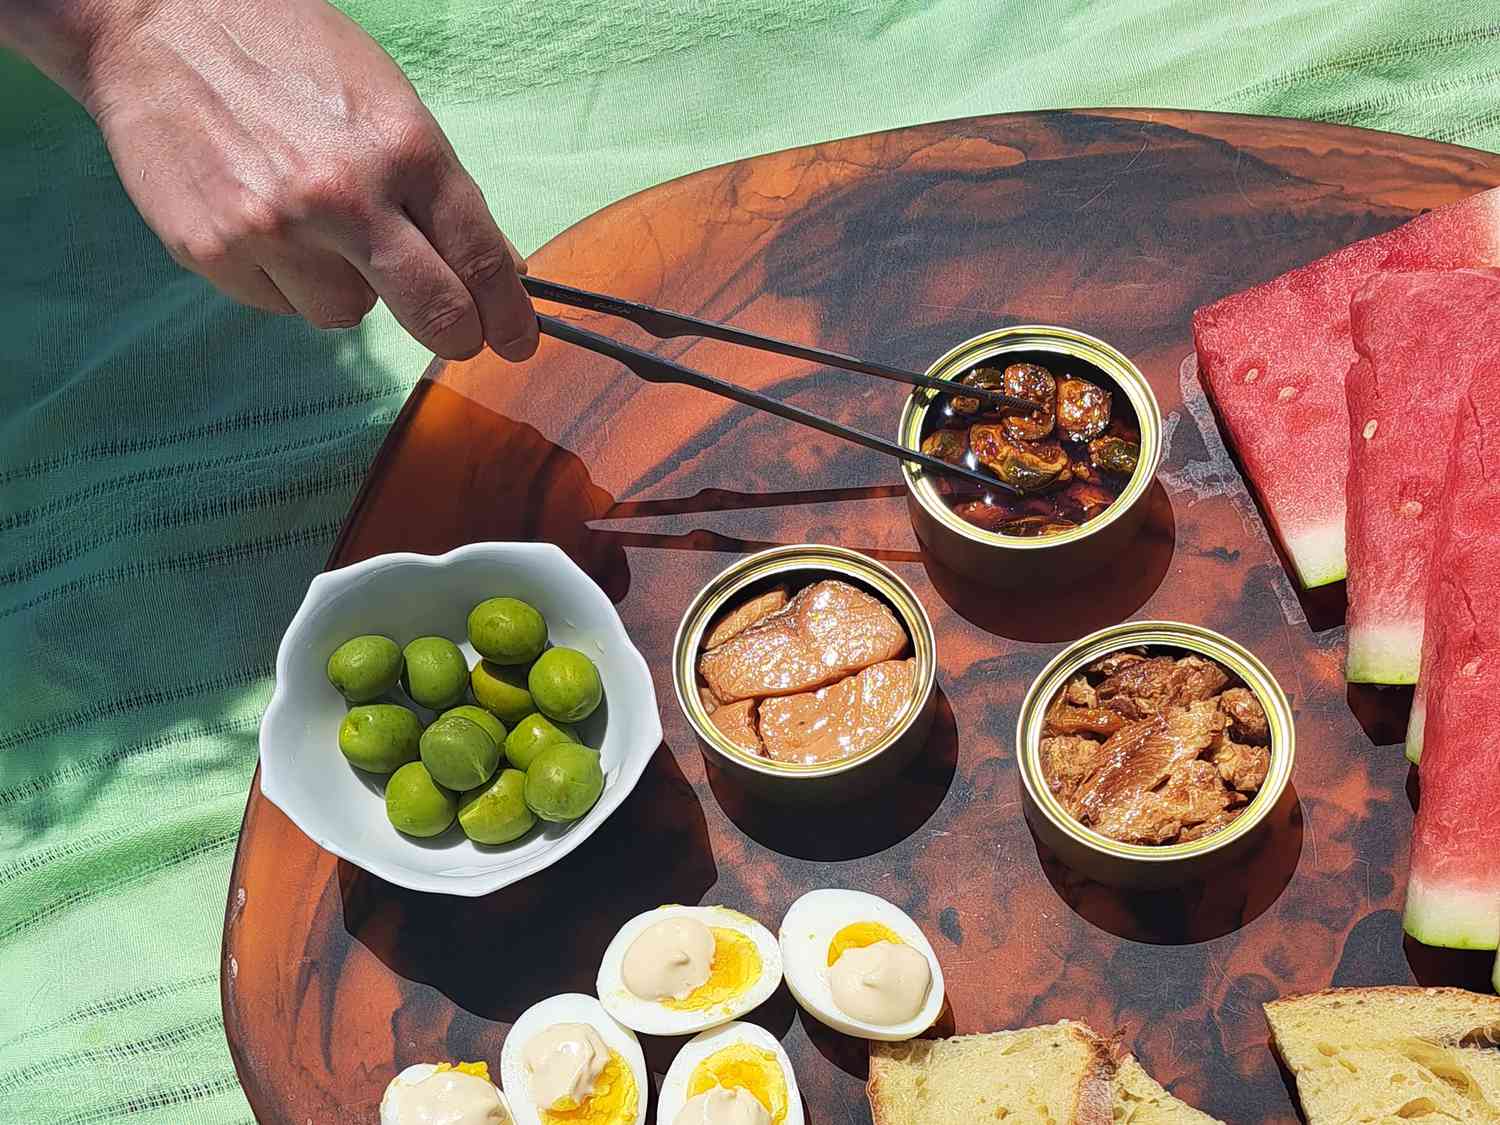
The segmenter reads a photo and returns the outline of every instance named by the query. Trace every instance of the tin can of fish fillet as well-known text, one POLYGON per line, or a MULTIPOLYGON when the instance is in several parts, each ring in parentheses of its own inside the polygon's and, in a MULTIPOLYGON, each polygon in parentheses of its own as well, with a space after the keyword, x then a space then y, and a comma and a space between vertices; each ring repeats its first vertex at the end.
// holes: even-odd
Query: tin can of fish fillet
MULTIPOLYGON (((1123 353, 1101 340, 1069 328, 1041 325, 1018 325, 981 334, 953 348, 929 367, 928 376, 955 381, 979 364, 1038 363, 1057 375, 1072 374, 1112 387, 1116 396, 1128 401, 1140 428, 1140 451, 1136 467, 1122 492, 1104 512, 1066 531, 1040 536, 1016 536, 986 530, 963 519, 944 500, 937 482, 941 475, 903 461, 909 512, 919 538, 936 559, 951 570, 994 587, 1012 587, 1043 580, 1050 584, 1084 574, 1119 558, 1139 529, 1148 510, 1147 498, 1160 462, 1163 446, 1161 409, 1146 377, 1123 353)), ((920 448, 930 414, 946 396, 927 388, 917 388, 907 399, 900 417, 897 440, 908 448, 920 448)))
POLYGON ((1294 722, 1289 699, 1264 664, 1236 641, 1204 627, 1168 621, 1137 621, 1107 627, 1077 641, 1058 654, 1037 677, 1024 697, 1017 725, 1016 742, 1025 813, 1035 835, 1069 867, 1101 883, 1130 888, 1159 889, 1194 882, 1247 854, 1263 835, 1269 817, 1288 790, 1295 754, 1294 722), (1046 710, 1071 678, 1110 653, 1137 648, 1196 654, 1217 662, 1252 692, 1265 714, 1269 731, 1269 766, 1266 779, 1237 817, 1226 826, 1196 841, 1160 845, 1123 843, 1086 827, 1071 815, 1049 785, 1043 771, 1041 746, 1046 710))
POLYGON ((673 679, 678 702, 710 758, 754 795, 782 802, 824 804, 848 799, 870 792, 891 779, 926 745, 936 707, 936 647, 930 617, 910 587, 887 567, 856 551, 821 544, 801 544, 774 548, 743 558, 720 573, 697 594, 685 611, 673 645, 673 679), (781 583, 797 590, 821 579, 839 579, 885 601, 905 630, 910 642, 908 654, 915 662, 913 694, 906 708, 882 738, 869 748, 836 760, 807 764, 778 761, 743 748, 726 738, 714 724, 700 692, 698 664, 705 636, 723 610, 781 583))

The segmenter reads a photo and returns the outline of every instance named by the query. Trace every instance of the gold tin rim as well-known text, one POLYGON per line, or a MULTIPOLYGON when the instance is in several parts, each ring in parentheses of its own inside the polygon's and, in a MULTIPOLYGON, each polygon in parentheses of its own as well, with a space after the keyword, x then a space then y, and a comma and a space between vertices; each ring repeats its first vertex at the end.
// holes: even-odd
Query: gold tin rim
POLYGON ((823 778, 850 772, 873 760, 903 737, 924 710, 936 684, 936 642, 929 615, 909 585, 886 566, 859 552, 832 545, 804 543, 767 549, 737 561, 712 578, 690 603, 675 635, 673 649, 673 682, 679 705, 700 738, 726 759, 757 773, 786 780, 823 778), (840 574, 872 587, 891 605, 906 628, 917 664, 916 689, 905 713, 875 746, 834 762, 805 765, 752 756, 725 738, 713 725, 697 691, 696 659, 706 627, 733 596, 755 582, 776 575, 800 570, 840 574))
POLYGON ((1022 703, 1016 730, 1019 768, 1027 794, 1050 822, 1073 841, 1107 857, 1163 864, 1202 857, 1225 848, 1254 831, 1277 804, 1290 781, 1295 755, 1295 726, 1289 699, 1269 669, 1243 645, 1208 628, 1169 620, 1131 621, 1103 628, 1072 643, 1050 661, 1033 682, 1022 703), (1233 672, 1253 691, 1266 714, 1270 728, 1271 761, 1265 782, 1245 809, 1229 826, 1200 840, 1170 845, 1124 844, 1084 826, 1065 810, 1044 780, 1040 762, 1041 729, 1047 705, 1072 675, 1092 661, 1125 647, 1152 644, 1176 647, 1212 658, 1233 672))
MULTIPOLYGON (((1012 550, 1045 550, 1088 538, 1120 518, 1146 494, 1158 470, 1163 450, 1161 409, 1147 378, 1123 353, 1101 339, 1073 329, 1053 325, 1029 324, 1011 326, 980 334, 952 348, 929 367, 926 375, 951 381, 984 360, 1013 351, 1051 351, 1081 359, 1102 371, 1126 394, 1141 425, 1141 455, 1135 472, 1122 492, 1104 513, 1070 530, 1053 535, 1032 537, 1010 536, 982 530, 959 517, 937 494, 933 475, 912 462, 902 461, 902 474, 908 489, 931 515, 948 529, 975 542, 1012 550)), ((922 424, 937 392, 918 387, 906 400, 899 420, 897 442, 907 448, 920 448, 922 424)))

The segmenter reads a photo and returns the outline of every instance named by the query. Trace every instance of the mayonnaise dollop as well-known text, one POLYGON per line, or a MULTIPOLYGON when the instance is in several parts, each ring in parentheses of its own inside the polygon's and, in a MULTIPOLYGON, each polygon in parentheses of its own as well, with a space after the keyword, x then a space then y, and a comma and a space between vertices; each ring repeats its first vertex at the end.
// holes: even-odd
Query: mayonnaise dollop
POLYGON ((622 962, 622 978, 629 991, 644 1000, 683 999, 707 981, 711 972, 715 940, 710 928, 694 918, 674 917, 657 922, 643 930, 627 949, 622 962))
POLYGON ((380 1118, 382 1125, 512 1125, 512 1118, 502 1103, 498 1092, 490 1081, 455 1069, 432 1072, 430 1067, 411 1067, 392 1081, 381 1101, 380 1118), (416 1077, 412 1071, 430 1071, 421 1077, 416 1077))
POLYGON ((921 1010, 931 983, 931 968, 926 958, 911 946, 882 941, 867 946, 848 948, 830 969, 829 980, 834 1003, 850 1017, 879 1026, 894 1026, 914 1018, 921 1010))
POLYGON ((745 1089, 718 1086, 688 1100, 674 1119, 673 1125, 771 1125, 771 1117, 761 1102, 745 1089))
POLYGON ((545 1110, 559 1108, 559 1102, 578 1104, 590 1095, 609 1058, 609 1050, 593 1027, 579 1023, 561 1023, 548 1028, 531 1039, 524 1048, 523 1062, 530 1076, 530 1089, 534 1103, 545 1110))

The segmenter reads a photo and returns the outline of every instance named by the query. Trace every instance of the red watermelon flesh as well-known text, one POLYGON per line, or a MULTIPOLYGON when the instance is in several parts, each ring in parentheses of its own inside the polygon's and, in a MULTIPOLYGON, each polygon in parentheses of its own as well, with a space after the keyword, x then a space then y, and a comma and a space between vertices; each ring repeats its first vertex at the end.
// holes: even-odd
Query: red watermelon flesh
POLYGON ((1351 339, 1349 313, 1352 295, 1374 273, 1389 270, 1418 270, 1500 265, 1500 188, 1427 213, 1383 235, 1359 241, 1270 281, 1198 309, 1192 321, 1200 374, 1272 527, 1305 588, 1332 583, 1345 576, 1345 481, 1348 469, 1349 433, 1343 378, 1356 357, 1351 339))
POLYGON ((1348 678, 1351 682, 1409 684, 1417 682, 1427 585, 1426 575, 1459 400, 1473 377, 1500 379, 1500 269, 1376 274, 1361 288, 1351 304, 1351 334, 1357 358, 1345 379, 1350 448, 1346 514, 1348 678))
POLYGON ((1500 378, 1476 378, 1460 400, 1430 561, 1420 682, 1426 687, 1424 716, 1425 734, 1419 772, 1421 792, 1414 828, 1404 927, 1423 944, 1488 950, 1500 946, 1500 676, 1500 454, 1500 378))

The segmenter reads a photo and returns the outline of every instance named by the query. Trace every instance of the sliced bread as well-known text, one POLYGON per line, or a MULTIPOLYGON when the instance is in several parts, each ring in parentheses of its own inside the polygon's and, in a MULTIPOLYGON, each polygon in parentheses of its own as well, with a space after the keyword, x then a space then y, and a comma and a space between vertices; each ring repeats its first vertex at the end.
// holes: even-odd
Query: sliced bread
POLYGON ((1113 1085, 1113 1120, 1116 1125, 1224 1125, 1220 1121, 1176 1098, 1150 1076, 1134 1057, 1127 1054, 1118 1064, 1113 1085))
POLYGON ((1357 1122, 1500 1125, 1500 998, 1449 988, 1392 987, 1336 989, 1278 1000, 1264 1005, 1275 1049, 1296 1080, 1298 1094, 1308 1125, 1340 1125, 1357 1122))
POLYGON ((1114 1067, 1107 1044, 1088 1027, 1070 1020, 1021 1030, 894 1043, 872 1043, 867 1090, 875 1125, 974 1125, 978 1122, 1004 1120, 1010 1125, 1107 1125, 1111 1120, 1111 1080, 1114 1067))

